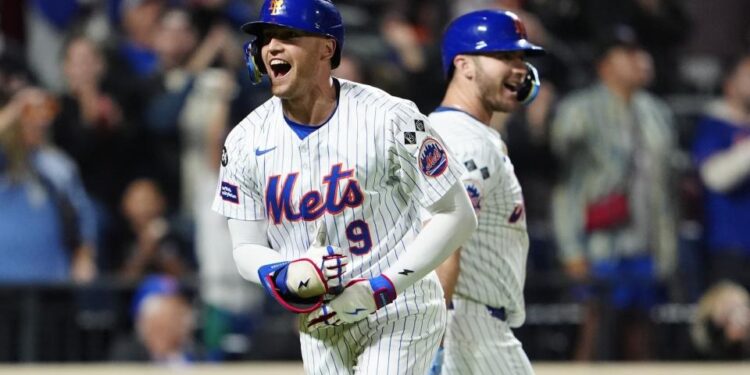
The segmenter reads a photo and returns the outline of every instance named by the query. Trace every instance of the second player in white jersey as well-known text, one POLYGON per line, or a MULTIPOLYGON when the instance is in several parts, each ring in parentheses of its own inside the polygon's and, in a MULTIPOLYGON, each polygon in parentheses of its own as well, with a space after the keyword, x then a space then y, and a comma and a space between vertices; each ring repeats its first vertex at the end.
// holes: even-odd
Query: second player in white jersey
POLYGON ((522 191, 510 159, 504 152, 505 146, 498 132, 482 123, 467 113, 452 108, 440 107, 429 116, 432 125, 446 142, 459 162, 463 163, 467 170, 461 178, 478 216, 478 226, 471 238, 460 248, 460 271, 454 290, 453 298, 470 300, 492 307, 505 309, 506 320, 512 328, 522 325, 525 315, 523 291, 528 250, 528 238, 522 191))
POLYGON ((529 242, 526 226, 522 191, 499 133, 489 126, 493 112, 509 112, 533 100, 540 85, 534 67, 524 61, 525 56, 543 53, 542 49, 527 41, 523 25, 515 14, 500 10, 480 10, 459 17, 447 27, 442 44, 444 71, 450 83, 440 107, 430 115, 430 121, 467 169, 462 180, 478 215, 478 227, 470 239, 438 269, 451 309, 444 343, 443 364, 437 356, 431 374, 489 374, 522 375, 534 374, 530 362, 511 329, 523 325, 525 314, 523 291, 529 242))
POLYGON ((268 72, 274 97, 252 112, 227 136, 213 209, 228 218, 237 269, 245 279, 262 284, 268 293, 288 310, 300 313, 300 334, 305 371, 309 374, 424 374, 445 330, 446 316, 439 280, 433 271, 476 227, 476 218, 459 179, 464 170, 413 103, 391 96, 379 89, 331 77, 331 68, 338 64, 344 34, 339 12, 326 0, 266 0, 259 20, 243 26, 243 30, 256 37, 246 51, 252 78, 268 72), (433 213, 433 222, 423 227, 418 213, 421 206, 433 213))

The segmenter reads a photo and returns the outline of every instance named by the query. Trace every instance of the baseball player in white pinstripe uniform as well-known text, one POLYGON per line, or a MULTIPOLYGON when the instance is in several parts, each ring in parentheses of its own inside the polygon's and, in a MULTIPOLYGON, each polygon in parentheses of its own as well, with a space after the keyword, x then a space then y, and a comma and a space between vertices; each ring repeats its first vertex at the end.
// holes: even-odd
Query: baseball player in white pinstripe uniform
POLYGON ((527 42, 523 26, 513 13, 497 10, 482 10, 460 16, 447 27, 443 42, 443 62, 449 85, 442 103, 429 117, 432 124, 467 170, 461 178, 477 213, 479 225, 471 238, 438 269, 448 301, 452 303, 440 369, 440 354, 431 369, 431 374, 534 374, 529 360, 510 328, 521 326, 525 318, 523 291, 528 244, 522 191, 499 133, 488 126, 494 111, 508 112, 533 99, 540 85, 533 66, 524 62, 524 55, 544 53, 541 48, 527 42))
POLYGON ((339 64, 343 39, 343 28, 339 12, 326 0, 267 0, 262 6, 260 20, 243 26, 243 30, 256 37, 245 51, 252 78, 268 75, 274 97, 253 111, 233 129, 226 140, 214 209, 228 218, 238 270, 245 279, 261 284, 281 305, 300 314, 300 332, 304 367, 307 374, 425 374, 445 329, 446 315, 442 291, 434 269, 468 238, 476 226, 476 217, 459 178, 466 170, 453 157, 413 103, 392 96, 375 88, 331 77, 331 70, 339 64), (419 212, 420 205, 433 214, 433 220, 422 228, 419 212))

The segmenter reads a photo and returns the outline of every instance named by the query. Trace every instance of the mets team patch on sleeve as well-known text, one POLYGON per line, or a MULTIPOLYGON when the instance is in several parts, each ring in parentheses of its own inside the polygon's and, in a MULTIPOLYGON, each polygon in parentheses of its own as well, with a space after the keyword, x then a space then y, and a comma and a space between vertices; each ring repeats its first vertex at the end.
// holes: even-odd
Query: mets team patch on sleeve
POLYGON ((222 181, 221 184, 220 195, 223 200, 237 204, 239 204, 239 195, 237 186, 224 181, 222 181))
POLYGON ((435 138, 427 137, 422 143, 418 154, 419 160, 419 165, 422 172, 429 177, 437 177, 444 173, 448 166, 448 156, 444 148, 435 138))
POLYGON ((476 211, 481 210, 481 192, 479 186, 479 184, 473 181, 465 182, 465 187, 468 195, 475 210, 476 211))

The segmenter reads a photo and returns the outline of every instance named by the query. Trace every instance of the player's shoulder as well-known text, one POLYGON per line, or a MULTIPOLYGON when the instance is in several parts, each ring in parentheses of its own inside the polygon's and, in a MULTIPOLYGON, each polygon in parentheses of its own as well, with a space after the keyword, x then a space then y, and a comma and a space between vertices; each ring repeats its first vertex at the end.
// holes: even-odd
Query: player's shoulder
POLYGON ((240 134, 254 131, 257 128, 270 124, 269 118, 281 114, 281 101, 275 95, 264 102, 253 110, 234 127, 230 133, 238 133, 240 134))
POLYGON ((468 152, 473 150, 478 151, 485 149, 493 150, 500 141, 498 133, 486 125, 464 112, 456 110, 447 110, 438 108, 428 116, 430 124, 451 147, 457 150, 464 149, 468 152))
POLYGON ((416 114, 421 115, 416 105, 409 100, 392 95, 385 91, 379 88, 365 84, 359 83, 337 78, 340 82, 341 86, 341 96, 347 100, 356 104, 360 108, 364 108, 374 113, 381 112, 391 115, 406 114, 412 116, 416 114))
POLYGON ((281 103, 280 99, 274 96, 265 101, 264 103, 257 107, 252 111, 239 123, 237 127, 243 127, 248 128, 262 126, 269 123, 268 119, 275 115, 281 114, 281 103))
MULTIPOLYGON (((281 108, 281 103, 278 98, 272 97, 256 108, 232 128, 224 144, 228 146, 236 144, 247 144, 252 143, 253 135, 256 135, 271 124, 270 118, 280 112, 281 108)), ((240 146, 240 150, 245 149, 240 146)))
POLYGON ((483 134, 485 125, 466 113, 459 110, 448 109, 444 107, 438 107, 437 109, 430 113, 428 117, 432 126, 441 131, 461 134, 465 136, 474 137, 472 136, 481 137, 483 134))

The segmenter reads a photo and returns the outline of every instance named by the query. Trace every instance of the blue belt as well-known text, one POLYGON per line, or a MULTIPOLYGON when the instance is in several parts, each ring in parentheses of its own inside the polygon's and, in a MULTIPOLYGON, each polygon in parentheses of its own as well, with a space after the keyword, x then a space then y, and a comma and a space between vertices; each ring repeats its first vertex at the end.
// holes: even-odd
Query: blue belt
POLYGON ((486 306, 487 309, 493 317, 498 319, 502 321, 506 321, 507 317, 505 308, 504 307, 496 308, 490 306, 486 306))

